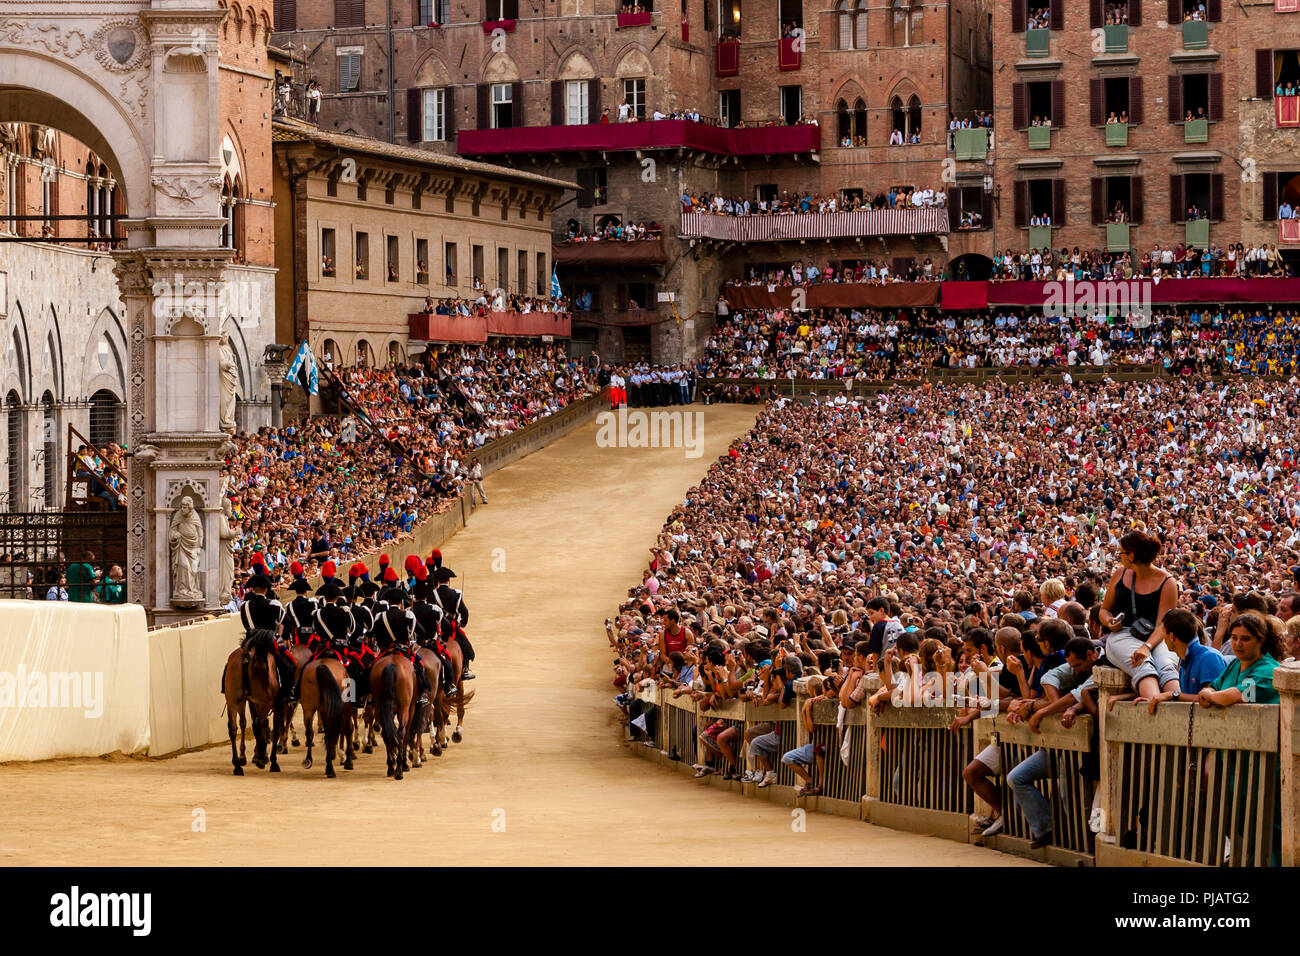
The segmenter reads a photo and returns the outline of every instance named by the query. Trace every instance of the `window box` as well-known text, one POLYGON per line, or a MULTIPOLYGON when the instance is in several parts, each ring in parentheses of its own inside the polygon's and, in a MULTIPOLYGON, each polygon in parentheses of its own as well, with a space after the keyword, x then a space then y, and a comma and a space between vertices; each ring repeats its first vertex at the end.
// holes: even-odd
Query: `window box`
POLYGON ((1113 24, 1104 26, 1104 33, 1105 43, 1104 52, 1108 54, 1128 53, 1128 24, 1113 24))
POLYGON ((1105 143, 1107 147, 1119 146, 1123 147, 1128 145, 1128 123, 1115 123, 1105 125, 1105 143))
POLYGON ((1106 224, 1106 240, 1108 252, 1127 252, 1131 250, 1130 235, 1130 224, 1106 224))
POLYGON ((1028 226, 1029 242, 1029 249, 1052 248, 1052 241, 1053 227, 1049 226, 1028 226))
POLYGON ((512 18, 507 20, 482 21, 481 25, 485 34, 490 36, 498 27, 508 33, 514 31, 517 21, 512 18))
POLYGON ((1205 49, 1209 48, 1208 33, 1208 23, 1204 21, 1185 21, 1182 25, 1183 49, 1188 50, 1205 49))
POLYGON ((652 22, 652 12, 646 11, 641 13, 617 14, 617 29, 648 25, 652 22))
POLYGON ((988 130, 984 128, 976 129, 959 129, 954 131, 955 155, 956 160, 982 160, 986 158, 988 150, 988 130))
POLYGON ((1208 120, 1204 119, 1199 119, 1195 120, 1184 122, 1184 142, 1189 144, 1194 143, 1204 143, 1208 142, 1208 120))
POLYGON ((1051 149, 1051 137, 1052 127, 1040 126, 1038 127, 1030 127, 1027 129, 1028 137, 1028 145, 1030 149, 1051 149))
POLYGON ((1185 223, 1185 245, 1200 251, 1209 247, 1210 220, 1206 219, 1190 220, 1185 223))
POLYGON ((1026 44, 1026 57, 1047 57, 1050 53, 1050 39, 1051 31, 1047 29, 1028 29, 1025 34, 1026 44))

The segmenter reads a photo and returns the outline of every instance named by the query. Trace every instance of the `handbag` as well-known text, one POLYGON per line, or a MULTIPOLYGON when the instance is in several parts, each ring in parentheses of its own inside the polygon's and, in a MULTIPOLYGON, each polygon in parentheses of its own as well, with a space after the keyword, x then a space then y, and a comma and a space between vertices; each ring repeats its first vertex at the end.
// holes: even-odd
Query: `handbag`
MULTIPOLYGON (((1138 618, 1137 613, 1135 585, 1136 587, 1136 574, 1133 586, 1129 588, 1131 605, 1132 619, 1129 629, 1131 634, 1145 643, 1154 632, 1155 624, 1147 618, 1138 618)), ((1163 588, 1163 581, 1161 587, 1163 588)))

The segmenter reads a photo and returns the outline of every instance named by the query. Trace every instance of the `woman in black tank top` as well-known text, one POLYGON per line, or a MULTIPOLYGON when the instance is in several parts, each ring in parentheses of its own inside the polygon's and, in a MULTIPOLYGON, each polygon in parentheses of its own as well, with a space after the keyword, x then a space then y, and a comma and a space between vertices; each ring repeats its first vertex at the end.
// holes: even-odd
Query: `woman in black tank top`
POLYGON ((1120 540, 1120 564, 1111 577, 1100 612, 1101 623, 1112 634, 1107 643, 1107 657, 1130 676, 1139 701, 1148 701, 1164 691, 1164 699, 1176 699, 1179 692, 1177 658, 1164 643, 1163 616, 1177 604, 1177 585, 1169 573, 1152 565, 1162 547, 1159 539, 1145 532, 1134 530, 1120 540), (1138 619, 1154 624, 1154 631, 1143 639, 1129 630, 1138 619))

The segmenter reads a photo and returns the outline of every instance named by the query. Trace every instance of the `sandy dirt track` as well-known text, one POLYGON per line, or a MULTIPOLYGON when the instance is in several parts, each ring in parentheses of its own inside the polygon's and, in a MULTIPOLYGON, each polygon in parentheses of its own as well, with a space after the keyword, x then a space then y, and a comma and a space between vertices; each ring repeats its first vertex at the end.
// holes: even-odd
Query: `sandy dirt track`
POLYGON ((991 851, 816 814, 807 816, 806 832, 792 832, 790 809, 722 792, 635 757, 619 741, 602 621, 636 580, 666 514, 733 439, 753 424, 756 406, 695 407, 706 412, 704 457, 688 460, 681 449, 598 449, 594 423, 486 479, 489 504, 442 550, 465 592, 478 659, 465 741, 397 783, 385 777, 383 752, 358 756, 357 769, 327 781, 320 754, 312 771, 302 770, 300 747, 282 758, 284 772, 275 776, 248 766, 247 777, 232 776, 227 745, 164 760, 84 759, 0 767, 0 864, 78 865, 567 864, 880 864, 1009 865, 1022 861, 991 851), (389 851, 374 858, 356 852, 374 841, 341 841, 339 859, 322 858, 321 843, 293 836, 294 823, 361 835, 378 818, 407 821, 389 851), (206 832, 191 831, 196 809, 204 812, 206 832), (492 572, 493 558, 505 561, 505 572, 492 572))

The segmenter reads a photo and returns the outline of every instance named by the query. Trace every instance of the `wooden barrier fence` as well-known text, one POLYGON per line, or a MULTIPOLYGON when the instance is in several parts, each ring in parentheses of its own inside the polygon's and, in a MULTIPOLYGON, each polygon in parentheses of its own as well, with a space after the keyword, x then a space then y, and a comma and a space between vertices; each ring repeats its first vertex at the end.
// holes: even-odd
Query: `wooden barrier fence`
POLYGON ((950 707, 888 707, 879 715, 864 706, 842 712, 834 699, 816 699, 811 709, 812 732, 800 718, 807 698, 802 680, 794 703, 786 707, 736 702, 705 712, 689 697, 649 687, 637 695, 650 707, 650 746, 634 746, 636 753, 686 772, 708 756, 699 736, 717 720, 737 729, 735 770, 757 769, 748 756, 746 736, 771 723, 780 735, 776 784, 766 788, 710 775, 701 782, 740 794, 998 849, 1063 865, 1164 865, 1295 866, 1300 854, 1300 662, 1286 662, 1273 673, 1281 705, 1243 704, 1228 708, 1203 708, 1195 703, 1163 703, 1155 715, 1130 701, 1109 702, 1127 686, 1123 672, 1103 666, 1093 672, 1099 689, 1098 716, 1081 715, 1066 729, 1057 715, 1044 719, 1036 731, 1003 715, 984 716, 954 732, 948 728, 961 711, 950 707), (987 839, 971 833, 972 819, 989 811, 964 782, 962 771, 986 746, 997 746, 1003 771, 998 781, 1005 818, 1003 832, 987 839), (1034 785, 1051 806, 1053 841, 1044 850, 1031 850, 1032 833, 1005 775, 1038 752, 1046 753, 1047 768, 1034 785), (819 746, 813 769, 818 796, 799 797, 791 767, 780 762, 781 754, 810 742, 819 746))

